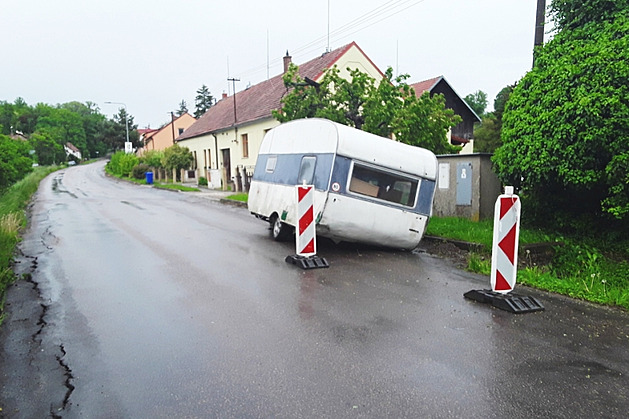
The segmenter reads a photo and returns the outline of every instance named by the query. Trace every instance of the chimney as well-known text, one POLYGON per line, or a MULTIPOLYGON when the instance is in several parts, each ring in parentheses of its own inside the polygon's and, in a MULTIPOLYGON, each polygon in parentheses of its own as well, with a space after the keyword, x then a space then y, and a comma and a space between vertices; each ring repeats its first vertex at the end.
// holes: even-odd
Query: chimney
POLYGON ((226 99, 228 97, 227 93, 223 92, 222 95, 222 99, 226 99))
POLYGON ((289 54, 287 49, 286 54, 283 58, 284 70, 284 72, 285 74, 288 70, 289 66, 292 61, 292 57, 289 54))

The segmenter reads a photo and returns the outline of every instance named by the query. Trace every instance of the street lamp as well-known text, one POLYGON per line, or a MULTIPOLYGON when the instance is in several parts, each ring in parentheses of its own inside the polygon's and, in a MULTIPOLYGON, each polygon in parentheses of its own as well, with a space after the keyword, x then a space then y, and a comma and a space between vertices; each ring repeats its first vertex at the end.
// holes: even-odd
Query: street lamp
POLYGON ((121 102, 116 102, 106 101, 105 104, 114 104, 121 105, 124 107, 125 111, 125 115, 126 135, 125 152, 131 152, 126 150, 128 146, 131 150, 133 148, 131 147, 130 146, 129 136, 128 123, 128 113, 126 104, 125 104, 121 102))

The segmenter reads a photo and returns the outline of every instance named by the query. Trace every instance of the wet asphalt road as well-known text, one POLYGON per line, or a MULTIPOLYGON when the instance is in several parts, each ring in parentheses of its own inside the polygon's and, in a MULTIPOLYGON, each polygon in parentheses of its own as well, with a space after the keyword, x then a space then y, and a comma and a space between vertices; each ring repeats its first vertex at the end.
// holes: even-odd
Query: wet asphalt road
POLYGON ((55 172, 42 183, 32 210, 32 223, 25 235, 18 271, 32 275, 9 291, 6 319, 0 334, 2 348, 0 414, 7 417, 120 418, 190 417, 381 418, 434 418, 625 417, 629 409, 629 314, 523 288, 518 292, 538 297, 547 308, 544 312, 515 315, 462 298, 467 290, 488 288, 488 278, 456 270, 448 262, 427 254, 320 243, 319 254, 330 260, 330 269, 303 271, 283 261, 294 249, 294 244, 271 242, 265 224, 249 215, 246 209, 226 206, 197 194, 164 191, 105 178, 100 163, 55 172))

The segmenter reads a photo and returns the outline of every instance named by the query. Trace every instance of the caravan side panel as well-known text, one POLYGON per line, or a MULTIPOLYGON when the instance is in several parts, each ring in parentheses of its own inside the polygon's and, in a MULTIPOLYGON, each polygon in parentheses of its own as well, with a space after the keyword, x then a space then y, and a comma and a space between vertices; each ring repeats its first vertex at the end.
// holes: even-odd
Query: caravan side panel
POLYGON ((307 183, 313 184, 315 188, 315 215, 318 216, 323 210, 327 195, 327 188, 329 184, 334 158, 334 154, 269 154, 259 155, 250 189, 248 203, 249 210, 253 213, 264 218, 269 218, 273 213, 277 213, 282 220, 291 225, 295 225, 296 197, 295 186, 302 183, 299 178, 300 167, 303 157, 316 159, 312 181, 307 183))
POLYGON ((423 235, 431 212, 435 186, 434 180, 411 175, 337 155, 331 180, 332 185, 323 216, 317 228, 318 233, 337 240, 362 242, 385 246, 412 249, 418 245, 423 235), (391 191, 385 184, 378 184, 377 180, 395 180, 406 180, 414 185, 407 190, 407 195, 394 202, 383 196, 383 190, 391 191), (353 173, 356 167, 369 167, 383 177, 356 185, 353 173))

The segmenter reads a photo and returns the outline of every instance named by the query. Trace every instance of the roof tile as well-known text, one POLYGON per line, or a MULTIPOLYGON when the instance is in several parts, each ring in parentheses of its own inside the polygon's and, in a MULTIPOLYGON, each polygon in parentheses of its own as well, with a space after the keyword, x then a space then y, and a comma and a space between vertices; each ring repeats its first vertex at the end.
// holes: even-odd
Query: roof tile
POLYGON ((415 91, 417 97, 421 96, 425 91, 431 91, 436 85, 444 76, 439 76, 433 78, 416 83, 410 85, 415 91))
MULTIPOLYGON (((237 121, 238 125, 271 116, 271 111, 280 108, 280 101, 287 92, 282 79, 283 73, 257 84, 235 94, 237 121)), ((176 139, 179 141, 230 128, 235 125, 234 108, 234 94, 221 100, 213 106, 181 135, 176 139)), ((299 66, 299 73, 302 78, 318 79, 326 69, 331 68, 344 53, 356 43, 351 43, 322 55, 299 66)))

